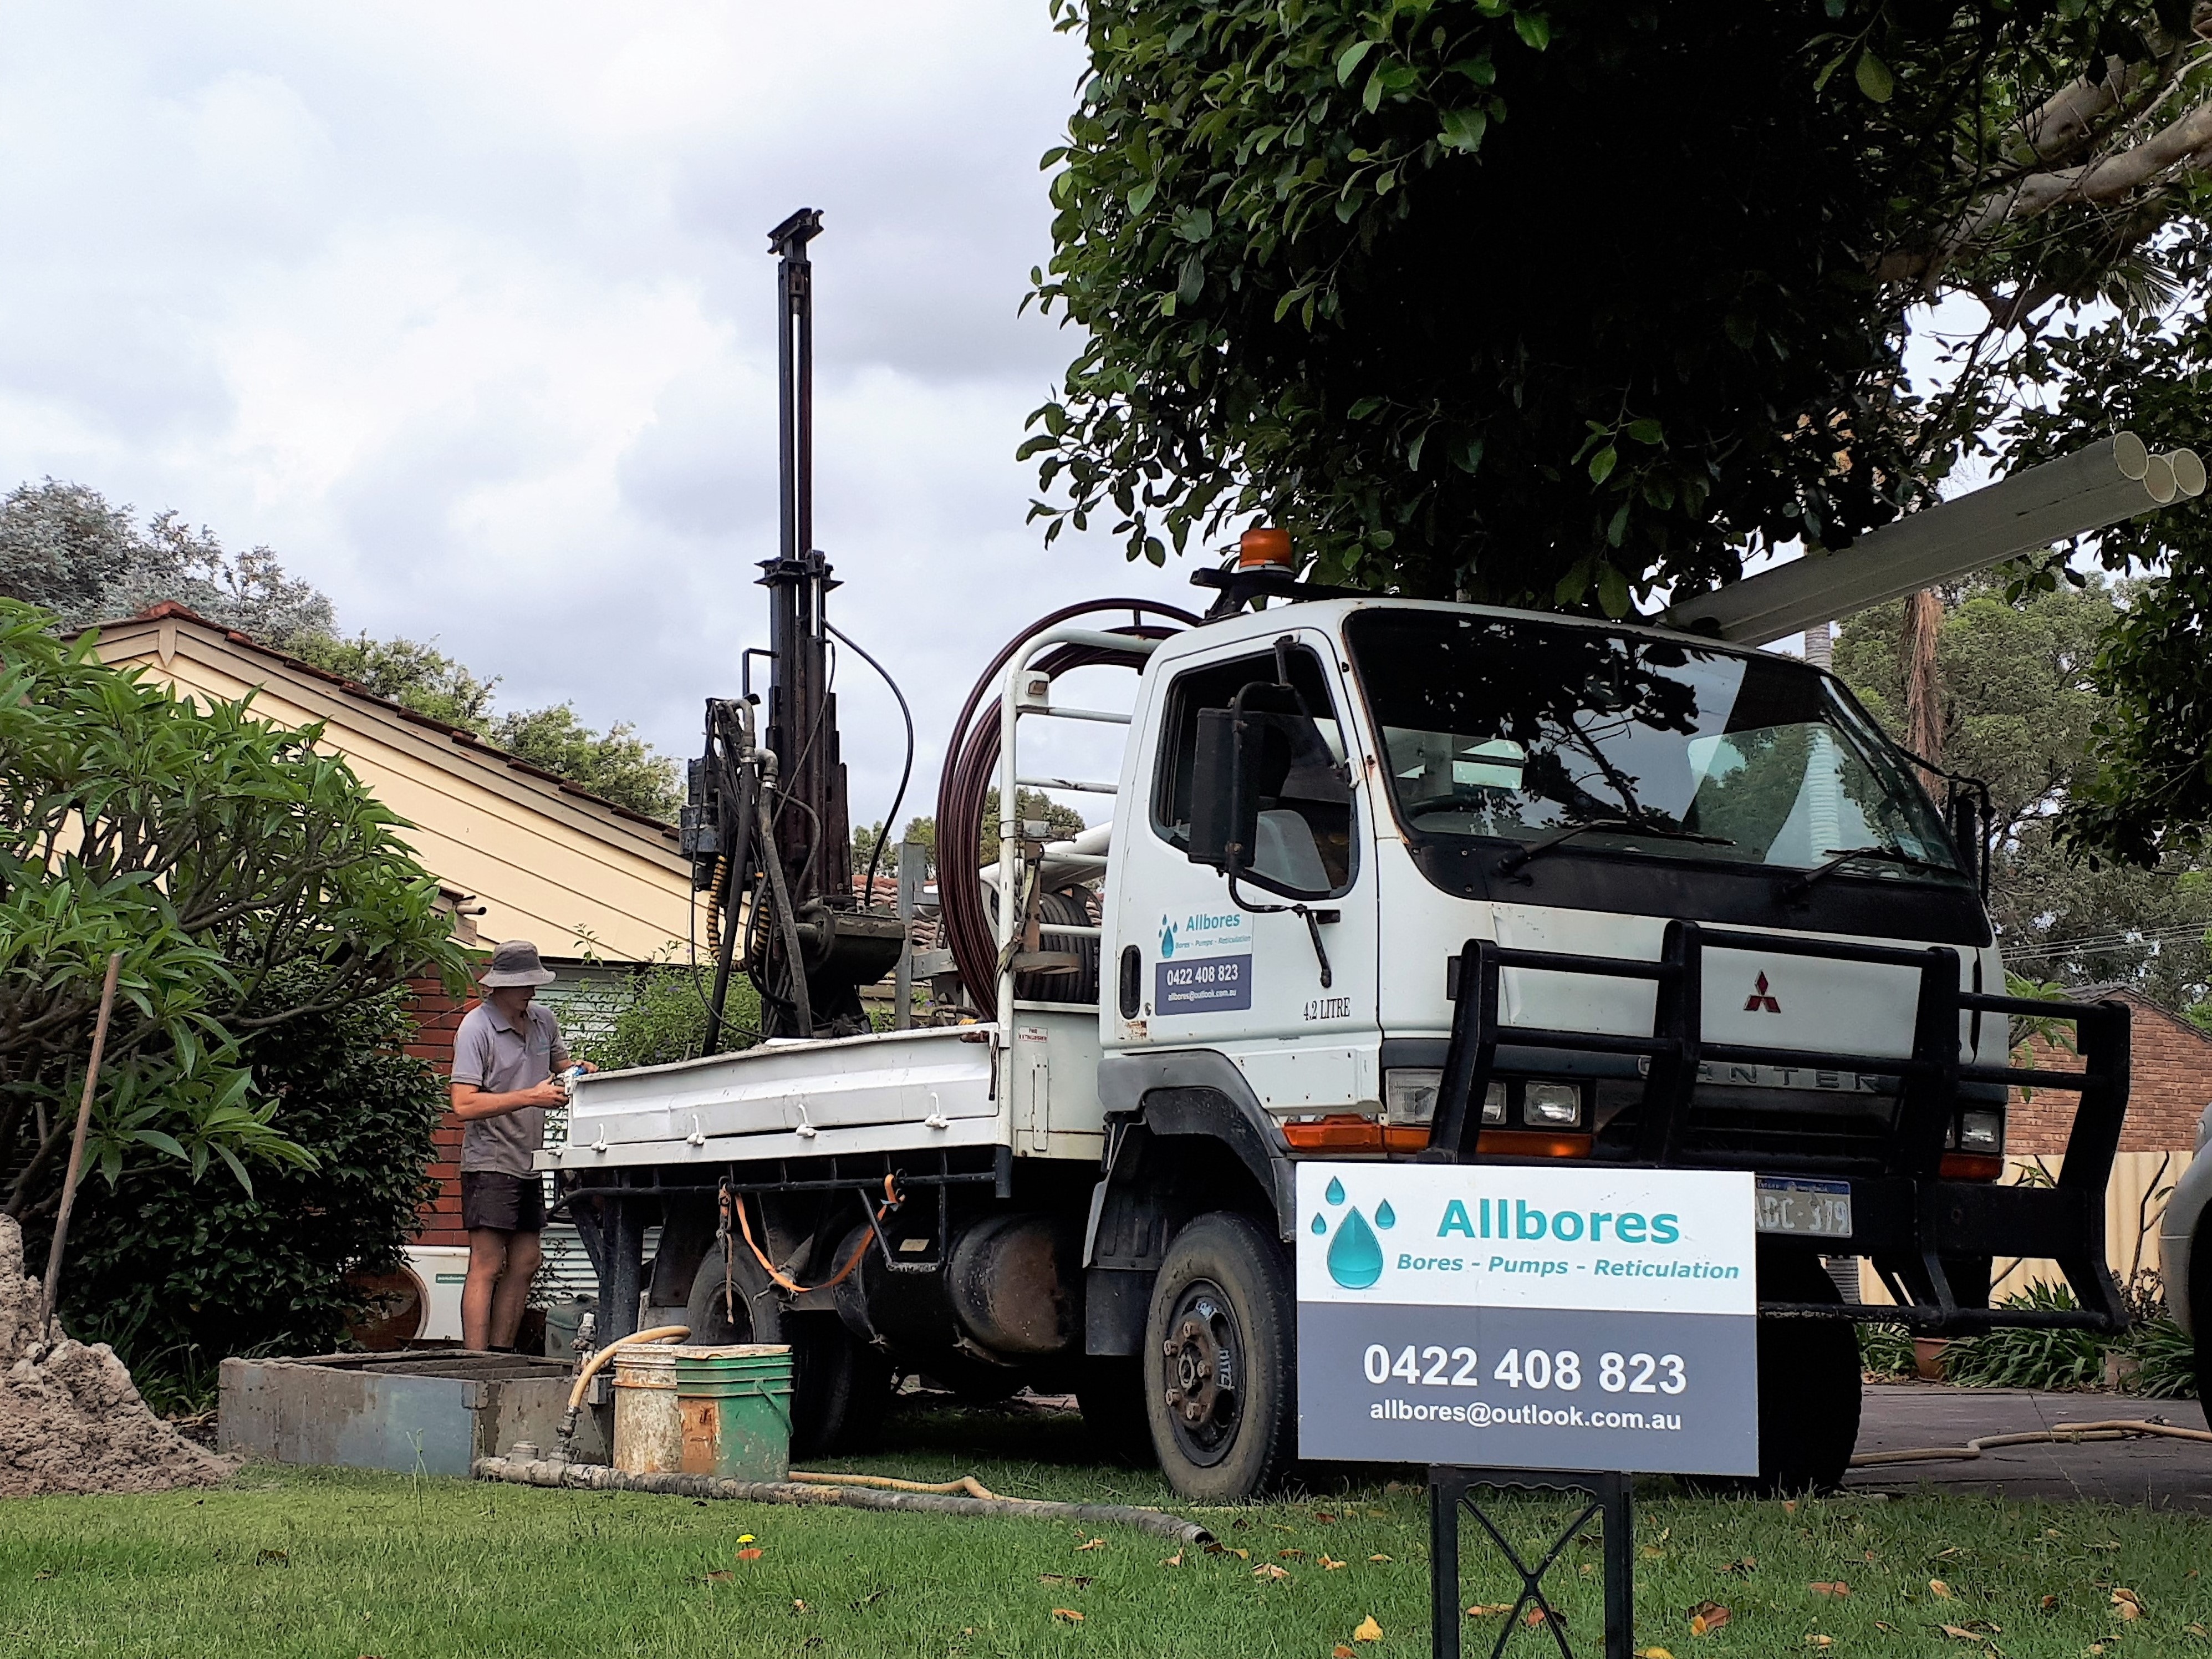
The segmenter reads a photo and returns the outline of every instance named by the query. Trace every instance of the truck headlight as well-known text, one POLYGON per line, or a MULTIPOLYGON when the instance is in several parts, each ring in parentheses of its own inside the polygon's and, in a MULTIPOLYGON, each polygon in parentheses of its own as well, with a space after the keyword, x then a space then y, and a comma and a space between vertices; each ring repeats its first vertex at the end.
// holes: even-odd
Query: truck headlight
POLYGON ((1384 1073, 1384 1097, 1387 1121, 1395 1124, 1426 1124, 1432 1121, 1442 1076, 1441 1069, 1415 1068, 1392 1068, 1384 1073))
POLYGON ((1578 1085, 1565 1082, 1531 1081, 1524 1085, 1522 1118, 1525 1124, 1550 1127, 1573 1127, 1580 1122, 1582 1113, 1582 1091, 1578 1085))
POLYGON ((1960 1115, 1958 1142, 1959 1151, 1991 1156, 2002 1152, 2003 1115, 1996 1111, 1966 1111, 1960 1115))
MULTIPOLYGON (((1385 1121, 1394 1124, 1427 1124, 1433 1121, 1437 1097, 1441 1087, 1442 1071, 1435 1068, 1391 1068, 1384 1073, 1385 1121)), ((1486 1089, 1480 1120, 1484 1124, 1504 1124, 1507 1115, 1506 1085, 1501 1081, 1492 1081, 1486 1089)))

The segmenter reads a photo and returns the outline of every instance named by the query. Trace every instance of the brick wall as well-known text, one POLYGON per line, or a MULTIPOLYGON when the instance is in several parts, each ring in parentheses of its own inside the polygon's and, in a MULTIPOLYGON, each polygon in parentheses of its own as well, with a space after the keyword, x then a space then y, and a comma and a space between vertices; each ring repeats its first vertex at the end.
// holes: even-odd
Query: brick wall
MULTIPOLYGON (((434 1153, 428 1173, 440 1185, 436 1196, 420 1212, 420 1225, 416 1243, 425 1245, 465 1246, 468 1241, 460 1224, 459 1171, 462 1126, 448 1111, 434 1134, 434 1153)), ((473 1001, 453 999, 437 978, 416 978, 410 982, 410 1012, 418 1028, 407 1052, 432 1062, 441 1078, 450 1075, 455 1034, 461 1018, 473 1001)))
MULTIPOLYGON (((2124 991, 2107 994, 2129 1005, 2131 1016, 2131 1089, 2120 1148, 2123 1152, 2174 1152, 2185 1157, 2194 1148, 2196 1123, 2212 1098, 2212 1036, 2144 998, 2124 991)), ((2039 1091, 2026 1101, 2014 1090, 2008 1116, 2007 1152, 2015 1156, 2049 1155, 2063 1152, 2076 1097, 2069 1092, 2039 1091)), ((2081 1058, 2036 1038, 2021 1052, 2015 1062, 2047 1069, 2080 1071, 2081 1058)))

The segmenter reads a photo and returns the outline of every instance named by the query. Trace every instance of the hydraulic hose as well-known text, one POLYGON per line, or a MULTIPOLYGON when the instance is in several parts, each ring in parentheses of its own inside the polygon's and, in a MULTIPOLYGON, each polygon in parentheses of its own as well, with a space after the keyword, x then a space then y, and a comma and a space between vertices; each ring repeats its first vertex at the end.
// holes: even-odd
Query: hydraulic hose
POLYGON ((911 710, 898 684, 879 661, 855 641, 825 619, 824 625, 829 632, 855 652, 873 670, 890 690, 901 711, 905 730, 905 757, 899 781, 880 835, 876 839, 866 875, 860 889, 860 902, 865 907, 873 904, 874 882, 884 843, 899 832, 896 822, 910 779, 915 752, 915 729, 911 710))
POLYGON ((1934 1461, 1970 1461, 1980 1458, 1987 1450, 2014 1445, 2116 1440, 2138 1436, 2158 1436, 2200 1443, 2212 1443, 2212 1433, 2155 1419, 2112 1419, 2087 1423, 2061 1423, 2045 1430, 1978 1437, 1959 1446, 1927 1448, 1860 1454, 1849 1460, 1853 1468, 1934 1461))
MULTIPOLYGON (((1000 650, 973 689, 953 726, 939 786, 937 826, 939 883, 945 938, 971 1000, 988 1013, 997 984, 997 945, 975 855, 981 841, 984 801, 994 781, 1000 741, 999 701, 1006 667, 1024 642, 1049 627, 1103 612, 1128 611, 1132 619, 1127 626, 1103 630, 1127 635, 1133 640, 1158 640, 1183 627, 1199 626, 1200 618, 1176 607, 1142 599, 1102 599, 1069 605, 1036 620, 1000 650)), ((1036 665, 1053 676, 1085 665, 1142 665, 1141 655, 1085 646, 1063 645, 1049 650, 1036 665)))
POLYGON ((753 1482, 710 1475, 673 1473, 643 1474, 557 1460, 492 1456, 477 1459, 471 1472, 478 1480, 551 1488, 629 1491, 676 1495, 696 1500, 722 1499, 883 1511, 1030 1519, 1091 1525, 1109 1524, 1130 1527, 1177 1543, 1201 1547, 1214 1541, 1211 1531, 1196 1522, 1164 1511, 1121 1505, 1067 1503, 903 1490, 880 1490, 874 1480, 863 1486, 849 1476, 816 1476, 779 1482, 753 1482))

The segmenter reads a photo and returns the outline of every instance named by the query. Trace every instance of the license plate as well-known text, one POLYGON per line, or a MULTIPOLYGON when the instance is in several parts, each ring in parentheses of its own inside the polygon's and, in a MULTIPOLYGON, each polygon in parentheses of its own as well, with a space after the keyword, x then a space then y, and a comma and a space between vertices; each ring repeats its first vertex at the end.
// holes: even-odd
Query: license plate
POLYGON ((1756 1182, 1757 1228, 1758 1231, 1825 1238, 1848 1238, 1853 1232, 1850 1188, 1849 1182, 1760 1176, 1756 1182))

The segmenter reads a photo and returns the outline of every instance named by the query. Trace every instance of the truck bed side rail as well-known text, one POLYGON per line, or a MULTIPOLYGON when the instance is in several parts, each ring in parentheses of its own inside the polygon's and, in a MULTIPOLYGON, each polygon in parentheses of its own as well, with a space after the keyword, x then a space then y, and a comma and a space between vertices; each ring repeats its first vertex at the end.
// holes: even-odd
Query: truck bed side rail
MULTIPOLYGON (((1872 1255, 1903 1306, 1850 1312, 1849 1317, 1896 1318, 1928 1329, 1965 1330, 2001 1323, 2123 1330, 2125 1309, 2104 1258, 2104 1200, 2123 1124, 2130 1083, 2130 1018, 2125 1004, 2045 1002, 1964 990, 1959 952, 1948 947, 1911 949, 1713 928, 1680 919, 1668 923, 1659 958, 1651 961, 1522 950, 1470 939, 1453 963, 1448 991, 1456 1006, 1425 1160, 1474 1162, 1480 1109, 1502 1042, 1577 1052, 1640 1056, 1647 1062, 1632 1164, 1658 1168, 1681 1164, 1700 1065, 1713 1062, 1881 1073, 1899 1079, 1899 1109, 1881 1180, 1856 1182, 1854 1253, 1872 1255), (1704 953, 1716 948, 1872 963, 1913 970, 1919 975, 1911 1054, 1903 1058, 1704 1041, 1702 1031, 1704 953), (2046 1189, 1941 1180, 1944 1142, 1961 1081, 2058 1090, 2080 1095, 2059 1177, 2046 1189), (1499 1020, 1500 972, 1506 968, 1654 982, 1654 1026, 1650 1036, 1508 1025, 1499 1020), (1943 1261, 1989 1255, 2048 1257, 2058 1262, 2081 1306, 2079 1311, 2005 1314, 1958 1304, 1943 1261), (2085 1069, 2079 1072, 1963 1062, 1958 1026, 1963 1013, 2026 1016, 2073 1024, 2085 1069)), ((1776 1304, 1768 1311, 1837 1316, 1834 1305, 1776 1304)))

